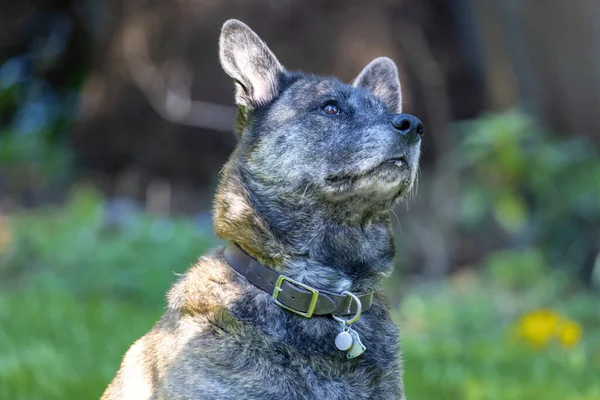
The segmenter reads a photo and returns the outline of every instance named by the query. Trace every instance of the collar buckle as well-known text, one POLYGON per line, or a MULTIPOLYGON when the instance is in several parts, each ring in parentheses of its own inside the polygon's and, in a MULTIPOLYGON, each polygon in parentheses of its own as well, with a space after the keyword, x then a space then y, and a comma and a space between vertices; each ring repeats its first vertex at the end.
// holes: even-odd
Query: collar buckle
POLYGON ((275 304, 287 310, 307 318, 309 318, 313 315, 318 299, 319 295, 319 291, 307 285, 301 283, 283 275, 280 275, 278 278, 272 294, 273 300, 275 304), (283 289, 282 284, 286 281, 292 285, 296 286, 311 292, 311 300, 308 308, 306 312, 301 311, 288 306, 284 304, 278 300, 279 296, 283 289))

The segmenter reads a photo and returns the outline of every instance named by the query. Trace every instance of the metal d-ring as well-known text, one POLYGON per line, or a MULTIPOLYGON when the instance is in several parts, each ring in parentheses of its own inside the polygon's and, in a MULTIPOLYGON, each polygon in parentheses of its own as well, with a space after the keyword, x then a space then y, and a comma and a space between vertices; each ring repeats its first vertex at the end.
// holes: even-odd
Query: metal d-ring
POLYGON ((348 291, 343 291, 342 294, 350 297, 351 299, 352 300, 356 302, 357 306, 357 310, 354 316, 350 319, 346 320, 335 315, 332 315, 333 319, 343 324, 348 327, 352 324, 356 322, 357 322, 361 315, 362 311, 362 305, 360 300, 357 296, 352 293, 348 291))

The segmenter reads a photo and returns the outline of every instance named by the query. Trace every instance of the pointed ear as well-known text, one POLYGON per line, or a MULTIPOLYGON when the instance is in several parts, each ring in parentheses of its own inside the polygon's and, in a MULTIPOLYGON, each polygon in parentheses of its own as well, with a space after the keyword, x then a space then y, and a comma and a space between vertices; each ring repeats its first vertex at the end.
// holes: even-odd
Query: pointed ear
POLYGON ((237 20, 232 19, 225 22, 222 28, 220 39, 220 61, 223 68, 228 75, 234 79, 236 87, 236 103, 243 107, 253 109, 266 105, 274 99, 279 93, 279 76, 284 70, 280 63, 264 42, 245 24, 237 20))
POLYGON ((379 57, 374 60, 365 67, 351 84, 356 87, 361 87, 369 90, 384 102, 392 113, 402 113, 402 102, 401 87, 398 75, 398 71, 395 63, 390 59, 386 57, 379 57))

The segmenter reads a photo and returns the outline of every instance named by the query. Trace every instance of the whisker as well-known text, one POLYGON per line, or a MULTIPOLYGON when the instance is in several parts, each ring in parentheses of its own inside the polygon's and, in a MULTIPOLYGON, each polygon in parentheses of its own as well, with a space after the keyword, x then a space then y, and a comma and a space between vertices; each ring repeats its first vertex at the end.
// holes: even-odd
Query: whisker
POLYGON ((401 236, 402 234, 403 236, 403 228, 399 219, 395 211, 394 212, 394 208, 392 208, 391 211, 395 217, 396 221, 397 221, 401 236))
POLYGON ((400 225, 400 221, 395 211, 394 212, 394 208, 392 208, 391 211, 395 218, 398 224, 399 225, 400 225))
POLYGON ((310 184, 310 183, 311 182, 307 183, 304 189, 303 193, 301 197, 300 202, 303 202, 304 199, 308 188, 310 184))

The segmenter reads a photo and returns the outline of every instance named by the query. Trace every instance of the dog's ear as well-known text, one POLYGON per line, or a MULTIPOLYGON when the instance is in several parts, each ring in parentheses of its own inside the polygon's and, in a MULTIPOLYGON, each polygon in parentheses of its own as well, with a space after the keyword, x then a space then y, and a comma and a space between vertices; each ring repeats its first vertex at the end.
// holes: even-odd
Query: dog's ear
POLYGON ((253 109, 263 106, 271 102, 279 94, 279 75, 285 70, 271 51, 258 35, 251 30, 248 26, 237 20, 231 19, 224 23, 221 33, 219 47, 221 65, 227 74, 234 79, 236 87, 236 102, 242 109, 246 108, 253 109))
POLYGON ((365 67, 352 83, 353 86, 368 89, 384 102, 392 113, 402 113, 402 100, 401 87, 398 74, 398 70, 395 63, 390 59, 386 57, 379 57, 374 60, 365 67))

